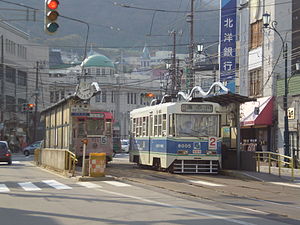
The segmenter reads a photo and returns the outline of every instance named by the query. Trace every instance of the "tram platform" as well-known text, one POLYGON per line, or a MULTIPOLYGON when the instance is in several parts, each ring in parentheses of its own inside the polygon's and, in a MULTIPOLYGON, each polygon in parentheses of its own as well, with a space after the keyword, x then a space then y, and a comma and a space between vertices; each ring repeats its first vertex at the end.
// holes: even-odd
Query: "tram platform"
POLYGON ((281 176, 279 176, 279 174, 278 167, 271 167, 271 173, 269 173, 269 167, 267 166, 261 166, 260 169, 261 172, 250 171, 236 170, 222 170, 221 169, 220 174, 227 176, 235 177, 239 179, 247 180, 254 180, 264 182, 286 182, 288 181, 300 183, 300 169, 294 169, 294 179, 292 179, 291 174, 291 169, 289 168, 281 168, 281 176))

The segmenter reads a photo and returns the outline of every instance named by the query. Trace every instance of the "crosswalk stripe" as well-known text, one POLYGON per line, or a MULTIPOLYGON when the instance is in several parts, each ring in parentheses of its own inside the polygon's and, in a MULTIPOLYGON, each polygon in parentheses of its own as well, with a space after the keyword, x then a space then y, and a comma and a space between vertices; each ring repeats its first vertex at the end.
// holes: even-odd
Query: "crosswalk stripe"
POLYGON ((193 180, 189 180, 189 182, 196 183, 196 184, 200 184, 208 186, 212 186, 217 187, 225 186, 226 185, 218 184, 214 183, 205 181, 193 180))
POLYGON ((270 183, 278 185, 286 186, 300 188, 300 184, 294 183, 296 184, 290 183, 276 182, 270 182, 270 183))
POLYGON ((76 183, 87 188, 102 188, 102 186, 89 182, 78 182, 76 183))
POLYGON ((123 183, 116 181, 103 181, 103 182, 111 185, 120 187, 131 186, 131 185, 124 183, 123 183))
POLYGON ((22 162, 18 161, 12 161, 12 164, 20 164, 22 162))
POLYGON ((22 183, 17 183, 26 191, 36 191, 41 190, 40 188, 35 185, 31 182, 26 182, 22 183))
POLYGON ((53 188, 61 190, 66 189, 72 189, 72 187, 68 186, 54 180, 45 180, 41 181, 49 185, 50 186, 55 187, 53 188))
POLYGON ((10 191, 5 184, 0 184, 0 192, 9 192, 10 191))

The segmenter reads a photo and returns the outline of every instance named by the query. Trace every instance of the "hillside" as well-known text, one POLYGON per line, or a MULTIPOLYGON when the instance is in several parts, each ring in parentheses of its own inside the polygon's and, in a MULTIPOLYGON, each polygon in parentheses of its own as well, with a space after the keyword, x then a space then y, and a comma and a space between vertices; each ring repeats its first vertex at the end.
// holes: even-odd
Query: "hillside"
MULTIPOLYGON (((183 30, 183 35, 177 39, 177 44, 184 44, 188 43, 189 27, 186 21, 186 13, 170 13, 156 12, 152 23, 154 11, 140 10, 115 6, 114 2, 121 3, 136 7, 161 9, 183 11, 190 10, 190 0, 152 0, 148 1, 136 0, 114 0, 89 0, 85 1, 79 0, 60 0, 60 14, 66 16, 86 21, 90 24, 89 42, 99 47, 117 48, 124 47, 130 49, 140 49, 146 43, 150 46, 158 46, 154 49, 161 49, 165 46, 172 44, 172 40, 168 33, 171 29, 183 30), (167 36, 152 37, 146 35, 150 33, 150 27, 153 35, 165 35, 167 36)), ((49 43, 54 47, 64 47, 67 49, 82 49, 86 34, 86 25, 73 21, 68 20, 63 18, 59 18, 59 31, 53 36, 46 35, 43 31, 43 0, 13 0, 16 2, 28 5, 41 10, 37 12, 37 22, 27 21, 10 21, 30 33, 34 39, 41 41, 52 39, 49 43)), ((200 42, 212 42, 217 40, 219 11, 207 12, 196 13, 195 18, 195 41, 200 42)), ((207 0, 195 0, 195 10, 216 9, 218 2, 207 0)), ((8 20, 16 18, 26 18, 26 12, 1 11, 1 17, 8 20)), ((8 5, 2 2, 0 7, 21 8, 13 5, 8 5)), ((181 50, 186 51, 185 47, 181 50)))

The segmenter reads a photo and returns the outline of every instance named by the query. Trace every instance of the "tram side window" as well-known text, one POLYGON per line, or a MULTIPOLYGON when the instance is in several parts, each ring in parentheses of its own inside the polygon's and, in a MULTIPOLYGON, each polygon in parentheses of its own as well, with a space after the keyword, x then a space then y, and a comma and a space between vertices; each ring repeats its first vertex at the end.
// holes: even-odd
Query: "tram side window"
POLYGON ((174 120, 175 115, 173 114, 169 114, 169 136, 175 136, 175 127, 174 123, 175 119, 174 120))
POLYGON ((141 118, 143 119, 142 124, 142 136, 147 136, 147 125, 146 120, 147 122, 146 118, 147 119, 146 117, 141 118))
POLYGON ((106 123, 106 135, 111 135, 112 133, 112 124, 110 120, 109 119, 106 123))
POLYGON ((153 117, 151 114, 150 118, 149 127, 149 136, 153 136, 153 117))
POLYGON ((135 129, 136 125, 136 119, 134 119, 136 118, 132 119, 132 134, 135 138, 136 134, 136 127, 135 129))
POLYGON ((158 136, 158 116, 156 115, 154 115, 154 136, 158 136))
POLYGON ((139 118, 138 123, 139 121, 138 125, 139 131, 139 136, 142 136, 142 118, 139 118))
POLYGON ((162 136, 166 136, 167 134, 167 116, 168 115, 164 114, 162 116, 162 136))

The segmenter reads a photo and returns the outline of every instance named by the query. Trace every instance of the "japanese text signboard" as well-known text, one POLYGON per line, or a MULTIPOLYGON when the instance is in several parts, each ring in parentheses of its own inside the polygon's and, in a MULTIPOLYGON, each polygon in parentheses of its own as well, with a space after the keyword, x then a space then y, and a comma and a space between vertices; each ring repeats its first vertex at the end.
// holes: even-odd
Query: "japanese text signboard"
POLYGON ((235 93, 236 62, 235 58, 236 56, 236 8, 237 0, 221 0, 221 4, 220 27, 220 54, 219 52, 220 60, 220 80, 231 92, 235 93))

